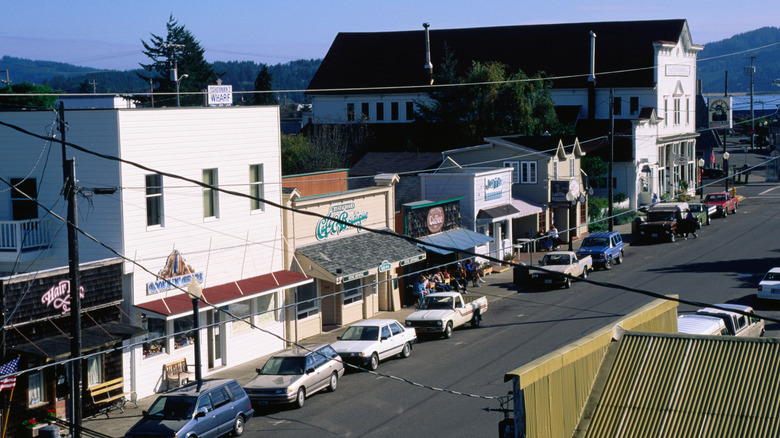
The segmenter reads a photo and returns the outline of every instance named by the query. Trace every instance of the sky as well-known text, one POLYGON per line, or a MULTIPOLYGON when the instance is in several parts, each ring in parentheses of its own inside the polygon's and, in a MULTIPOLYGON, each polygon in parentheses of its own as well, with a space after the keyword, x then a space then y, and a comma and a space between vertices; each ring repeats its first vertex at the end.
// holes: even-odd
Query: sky
POLYGON ((142 53, 141 41, 150 41, 150 34, 165 36, 165 25, 171 15, 189 30, 204 48, 207 61, 251 61, 273 65, 299 59, 323 58, 338 32, 367 32, 421 30, 423 22, 429 22, 432 29, 458 28, 577 22, 670 19, 687 19, 694 43, 703 44, 728 38, 734 35, 767 26, 780 26, 780 7, 777 0, 750 0, 746 2, 718 0, 543 0, 360 0, 225 0, 217 2, 170 0, 99 1, 95 0, 32 0, 3 2, 3 23, 0 27, 0 54, 34 60, 56 61, 97 68, 123 70, 136 68, 149 60, 142 53))

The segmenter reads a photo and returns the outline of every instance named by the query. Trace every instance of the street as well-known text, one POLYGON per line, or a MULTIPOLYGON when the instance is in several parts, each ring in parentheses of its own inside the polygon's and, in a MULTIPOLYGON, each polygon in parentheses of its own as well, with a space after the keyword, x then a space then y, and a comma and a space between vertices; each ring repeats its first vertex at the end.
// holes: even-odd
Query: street
MULTIPOLYGON (((408 360, 393 359, 380 364, 380 372, 436 387, 484 396, 505 396, 511 387, 502 381, 505 373, 610 323, 652 299, 642 295, 579 282, 570 289, 517 292, 508 275, 499 287, 472 289, 474 295, 488 289, 504 291, 505 298, 492 302, 480 329, 457 329, 451 339, 428 340, 417 345, 408 360)), ((780 214, 780 189, 771 183, 738 188, 739 195, 744 196, 737 214, 715 219, 701 230, 698 239, 679 240, 673 243, 631 244, 626 251, 625 263, 607 271, 594 271, 588 279, 608 282, 709 303, 736 303, 752 305, 759 314, 780 318, 780 306, 756 302, 755 286, 766 271, 779 263, 780 234, 773 229, 780 214)), ((484 436, 495 431, 502 414, 482 410, 501 407, 498 401, 451 394, 365 373, 346 373, 335 393, 314 395, 301 410, 280 408, 260 409, 248 424, 249 437, 271 432, 276 436, 394 436, 469 435, 484 436)), ((768 323, 766 336, 780 336, 780 324, 768 323)), ((696 311, 692 306, 680 305, 680 313, 696 311)), ((721 189, 709 188, 704 193, 721 189)))

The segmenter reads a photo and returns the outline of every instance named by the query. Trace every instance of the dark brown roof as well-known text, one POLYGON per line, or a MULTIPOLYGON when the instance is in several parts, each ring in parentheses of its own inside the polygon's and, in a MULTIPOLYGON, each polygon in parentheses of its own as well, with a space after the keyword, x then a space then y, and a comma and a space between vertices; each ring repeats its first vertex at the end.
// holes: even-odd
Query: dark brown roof
MULTIPOLYGON (((678 41, 687 27, 684 19, 669 20, 580 23, 453 29, 434 29, 430 31, 432 61, 435 69, 442 65, 446 45, 457 61, 457 69, 463 71, 471 66, 472 61, 487 62, 496 61, 505 64, 511 73, 521 69, 530 76, 543 71, 549 76, 580 75, 573 78, 555 80, 553 88, 583 88, 588 86, 587 78, 590 62, 590 31, 596 32, 596 71, 598 87, 646 87, 654 85, 654 58, 653 43, 661 41, 678 41), (627 72, 617 74, 598 74, 618 70, 627 72)), ((373 94, 382 91, 376 87, 403 87, 427 85, 427 75, 423 67, 425 63, 425 32, 421 29, 414 31, 351 33, 338 33, 308 88, 307 94, 344 94, 340 89, 368 88, 349 92, 373 94)), ((383 92, 407 92, 410 90, 396 89, 383 92)))
MULTIPOLYGON (((608 137, 610 126, 608 119, 600 119, 596 120, 580 120, 576 128, 576 132, 579 139, 582 150, 588 157, 599 156, 608 161, 609 153, 609 144, 608 137)), ((615 119, 614 124, 614 146, 613 153, 614 161, 619 162, 632 162, 633 160, 632 121, 627 119, 615 119)))
POLYGON ((570 152, 577 138, 576 136, 557 136, 549 135, 531 136, 517 135, 515 136, 504 136, 499 138, 505 141, 516 144, 523 147, 546 153, 546 154, 551 156, 555 154, 557 146, 562 142, 564 149, 570 152))
POLYGON ((443 161, 441 153, 429 152, 422 152, 418 153, 410 152, 369 152, 353 166, 349 170, 349 176, 371 176, 382 173, 394 173, 407 175, 411 172, 418 173, 424 170, 436 168, 443 161))

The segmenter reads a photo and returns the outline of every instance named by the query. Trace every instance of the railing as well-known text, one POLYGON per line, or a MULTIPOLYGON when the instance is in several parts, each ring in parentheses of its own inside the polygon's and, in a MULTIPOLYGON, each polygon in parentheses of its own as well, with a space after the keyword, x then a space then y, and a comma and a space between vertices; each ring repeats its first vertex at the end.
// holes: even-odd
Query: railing
POLYGON ((10 251, 18 253, 24 251, 44 247, 50 243, 49 227, 50 223, 50 219, 30 219, 32 220, 10 221, 0 221, 0 251, 10 251))

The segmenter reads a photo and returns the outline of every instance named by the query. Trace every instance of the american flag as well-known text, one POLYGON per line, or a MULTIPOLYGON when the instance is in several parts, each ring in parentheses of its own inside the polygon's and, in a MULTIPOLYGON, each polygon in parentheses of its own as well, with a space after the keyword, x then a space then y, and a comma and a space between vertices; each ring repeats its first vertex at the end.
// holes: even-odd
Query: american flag
MULTIPOLYGON (((15 374, 18 370, 19 356, 17 358, 1 366, 0 367, 0 376, 5 375, 11 374, 15 374)), ((0 379, 0 391, 8 389, 12 389, 15 387, 16 379, 16 375, 13 375, 0 379)))

